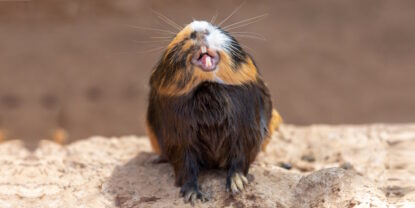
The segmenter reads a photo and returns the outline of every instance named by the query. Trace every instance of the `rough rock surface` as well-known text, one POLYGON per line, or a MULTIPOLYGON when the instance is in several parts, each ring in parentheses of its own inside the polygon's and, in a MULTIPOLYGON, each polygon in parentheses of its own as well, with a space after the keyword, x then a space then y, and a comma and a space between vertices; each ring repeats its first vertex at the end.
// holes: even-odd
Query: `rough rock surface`
MULTIPOLYGON (((266 152, 261 153, 252 167, 249 175, 250 185, 244 193, 233 197, 225 191, 225 173, 219 170, 213 170, 202 174, 200 178, 202 190, 211 195, 211 201, 203 204, 197 202, 196 207, 358 207, 415 207, 415 125, 402 125, 327 126, 319 125, 308 127, 282 126, 281 133, 275 135, 266 152)), ((146 139, 130 136, 119 138, 110 138, 94 137, 64 146, 44 140, 35 152, 28 151, 20 141, 5 141, 0 146, 0 207, 116 207, 192 207, 184 204, 179 195, 179 189, 175 187, 172 169, 168 164, 153 164, 155 158, 146 139)))

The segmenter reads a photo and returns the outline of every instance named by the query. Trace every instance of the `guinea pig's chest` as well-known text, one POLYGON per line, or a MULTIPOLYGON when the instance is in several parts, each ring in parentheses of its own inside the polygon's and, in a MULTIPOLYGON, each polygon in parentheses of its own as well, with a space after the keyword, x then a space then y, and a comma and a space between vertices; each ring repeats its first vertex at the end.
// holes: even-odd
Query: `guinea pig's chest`
MULTIPOLYGON (((237 139, 242 139, 242 134, 247 134, 243 131, 256 124, 255 107, 255 93, 250 86, 233 86, 207 82, 200 85, 188 98, 179 109, 188 109, 190 113, 183 113, 181 116, 185 117, 181 120, 185 123, 180 126, 189 126, 192 132, 196 135, 192 145, 197 146, 203 153, 203 157, 207 166, 217 166, 221 167, 227 164, 225 159, 229 153, 230 148, 237 139)), ((176 111, 179 115, 183 112, 176 111)))
POLYGON ((250 105, 250 103, 244 102, 245 99, 252 96, 250 91, 246 88, 241 86, 233 86, 225 85, 217 83, 206 82, 201 84, 193 93, 189 99, 187 104, 193 111, 192 116, 196 119, 199 124, 214 125, 225 122, 231 122, 243 113, 243 108, 245 108, 245 105, 250 105))
POLYGON ((182 124, 187 125, 202 131, 211 132, 215 132, 221 129, 236 129, 250 124, 249 123, 255 122, 255 113, 257 105, 257 92, 249 85, 245 86, 241 85, 237 86, 225 85, 217 83, 206 82, 201 84, 190 94, 184 97, 180 98, 175 102, 171 102, 176 120, 181 120, 182 124))

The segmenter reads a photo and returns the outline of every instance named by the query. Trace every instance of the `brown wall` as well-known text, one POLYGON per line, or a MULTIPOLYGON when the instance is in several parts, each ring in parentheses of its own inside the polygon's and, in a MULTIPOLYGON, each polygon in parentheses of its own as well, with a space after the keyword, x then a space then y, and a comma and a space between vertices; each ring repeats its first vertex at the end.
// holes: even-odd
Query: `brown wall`
MULTIPOLYGON (((151 9, 159 11, 183 25, 190 22, 192 18, 209 20, 218 11, 220 20, 229 14, 242 1, 192 1, 188 0, 148 1, 121 0, 117 1, 92 0, 54 1, 26 1, 0 0, 0 128, 6 131, 9 138, 22 138, 34 145, 38 139, 49 138, 53 129, 61 127, 69 131, 70 141, 97 134, 105 135, 144 134, 143 121, 145 113, 148 77, 161 52, 147 52, 153 47, 162 46, 163 43, 137 43, 163 34, 134 29, 125 25, 135 25, 175 30, 158 20, 151 9)), ((249 1, 228 23, 267 13, 268 18, 239 30, 257 32, 266 37, 267 41, 241 39, 255 59, 271 90, 274 102, 288 123, 300 124, 327 123, 410 122, 415 120, 415 57, 415 29, 413 25, 415 17, 415 1, 360 0, 344 1, 317 0, 279 1, 249 1)))

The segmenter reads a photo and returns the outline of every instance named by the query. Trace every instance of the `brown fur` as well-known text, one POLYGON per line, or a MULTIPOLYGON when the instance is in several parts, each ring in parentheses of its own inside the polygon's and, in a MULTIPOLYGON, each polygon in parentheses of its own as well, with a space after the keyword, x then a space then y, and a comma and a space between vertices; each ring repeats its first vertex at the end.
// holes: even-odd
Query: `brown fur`
POLYGON ((231 187, 231 181, 248 173, 249 167, 256 157, 259 151, 264 149, 269 142, 274 129, 278 128, 282 120, 277 111, 273 110, 269 91, 258 72, 252 58, 244 52, 235 39, 229 36, 232 40, 232 48, 238 49, 231 53, 224 51, 218 51, 220 60, 215 71, 206 72, 191 63, 192 58, 200 48, 200 42, 203 38, 203 34, 194 35, 194 38, 190 38, 191 30, 187 27, 179 32, 170 44, 152 74, 150 81, 151 90, 147 115, 147 129, 153 150, 173 166, 176 178, 176 184, 182 187, 183 194, 196 192, 198 197, 202 197, 197 180, 198 173, 204 169, 219 168, 227 170, 227 188, 231 187))

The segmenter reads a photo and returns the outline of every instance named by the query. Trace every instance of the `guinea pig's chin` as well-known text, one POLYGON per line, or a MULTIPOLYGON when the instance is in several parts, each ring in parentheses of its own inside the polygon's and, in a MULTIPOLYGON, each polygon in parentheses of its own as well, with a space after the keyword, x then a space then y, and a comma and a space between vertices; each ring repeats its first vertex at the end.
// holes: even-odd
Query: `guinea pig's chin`
POLYGON ((205 51, 200 51, 194 54, 193 58, 192 59, 192 64, 198 67, 204 71, 209 72, 216 70, 217 66, 217 65, 219 62, 219 56, 217 52, 212 50, 209 50, 205 51))

